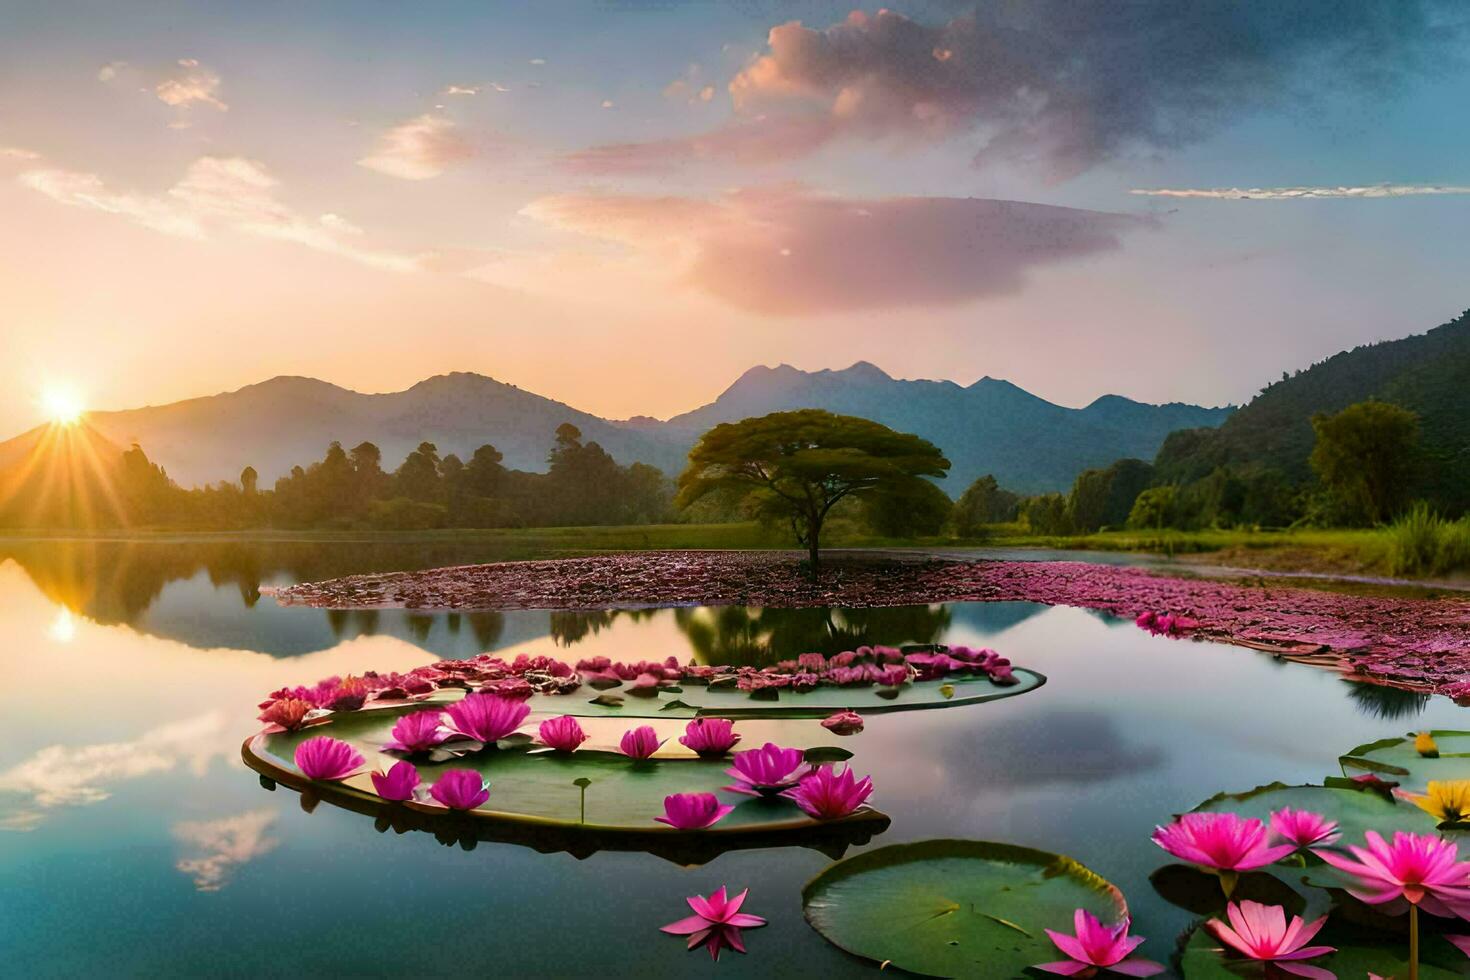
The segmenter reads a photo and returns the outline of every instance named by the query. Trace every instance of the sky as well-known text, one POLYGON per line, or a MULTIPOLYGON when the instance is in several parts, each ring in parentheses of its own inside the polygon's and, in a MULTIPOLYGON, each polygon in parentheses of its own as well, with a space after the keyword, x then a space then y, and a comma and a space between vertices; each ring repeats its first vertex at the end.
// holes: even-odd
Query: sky
POLYGON ((608 417, 668 416, 709 401, 751 365, 786 362, 811 371, 867 359, 900 378, 1007 379, 1058 403, 1080 406, 1107 392, 1153 402, 1242 403, 1272 379, 1353 345, 1423 332, 1470 307, 1470 125, 1469 13, 1459 4, 1409 0, 1261 4, 1200 1, 920 3, 886 9, 813 2, 396 3, 22 2, 0 0, 0 438, 43 421, 49 392, 70 391, 94 408, 124 408, 216 393, 284 374, 310 375, 362 391, 393 391, 445 371, 477 371, 608 417))

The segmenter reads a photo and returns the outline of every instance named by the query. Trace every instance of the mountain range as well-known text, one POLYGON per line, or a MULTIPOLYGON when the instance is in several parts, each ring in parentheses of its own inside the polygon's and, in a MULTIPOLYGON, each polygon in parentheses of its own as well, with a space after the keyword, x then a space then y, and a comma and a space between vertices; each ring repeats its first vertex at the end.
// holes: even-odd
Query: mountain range
MULTIPOLYGON (((234 391, 157 406, 89 413, 86 420, 99 436, 123 448, 135 442, 183 486, 237 479, 244 465, 254 466, 264 487, 293 467, 320 459, 331 440, 349 447, 367 439, 381 447, 385 467, 394 467, 423 440, 466 458, 481 444, 494 444, 510 468, 542 470, 557 427, 569 421, 621 462, 645 461, 672 475, 681 470, 690 446, 712 425, 781 410, 813 408, 866 417, 927 438, 945 451, 953 465, 944 487, 955 497, 976 477, 992 472, 1003 486, 1025 493, 1067 489, 1078 471, 1130 456, 1151 459, 1170 431, 1221 425, 1233 410, 1180 404, 1151 405, 1108 394, 1079 410, 1056 405, 1002 380, 987 377, 965 387, 950 381, 896 380, 871 363, 859 362, 843 370, 802 371, 788 365, 752 367, 711 403, 664 421, 643 417, 610 421, 481 374, 455 373, 432 377, 398 393, 364 394, 308 377, 278 377, 234 391)), ((35 443, 35 430, 0 445, 0 469, 35 443)))

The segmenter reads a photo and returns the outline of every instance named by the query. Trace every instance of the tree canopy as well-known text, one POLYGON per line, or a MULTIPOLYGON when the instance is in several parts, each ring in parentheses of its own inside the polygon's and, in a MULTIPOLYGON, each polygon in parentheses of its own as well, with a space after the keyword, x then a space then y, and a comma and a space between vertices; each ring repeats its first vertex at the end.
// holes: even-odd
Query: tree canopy
POLYGON ((814 568, 818 563, 821 528, 834 505, 847 498, 884 496, 921 498, 927 492, 919 486, 924 477, 943 478, 951 464, 937 447, 916 435, 901 433, 870 420, 807 408, 722 424, 705 433, 689 454, 689 464, 678 480, 677 504, 683 508, 714 492, 740 491, 764 518, 787 520, 798 543, 806 548, 814 568))
POLYGON ((1419 421, 1414 413, 1392 404, 1370 400, 1350 406, 1335 415, 1318 414, 1311 419, 1317 442, 1309 461, 1344 519, 1376 523, 1390 518, 1407 502, 1406 495, 1416 461, 1419 421))

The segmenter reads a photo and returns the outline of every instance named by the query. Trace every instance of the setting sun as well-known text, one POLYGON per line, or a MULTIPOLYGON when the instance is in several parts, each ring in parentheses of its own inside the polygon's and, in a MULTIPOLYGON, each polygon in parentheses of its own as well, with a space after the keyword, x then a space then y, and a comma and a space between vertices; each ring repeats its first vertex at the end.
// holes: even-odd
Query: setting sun
POLYGON ((71 425, 78 422, 86 409, 81 395, 75 388, 62 385, 53 385, 43 391, 40 399, 42 408, 48 421, 61 425, 71 425))

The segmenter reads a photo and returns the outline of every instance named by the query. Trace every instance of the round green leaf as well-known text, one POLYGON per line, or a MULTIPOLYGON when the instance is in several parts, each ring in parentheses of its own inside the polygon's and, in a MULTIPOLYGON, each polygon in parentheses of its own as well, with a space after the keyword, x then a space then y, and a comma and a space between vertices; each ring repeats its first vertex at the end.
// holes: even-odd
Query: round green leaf
POLYGON ((377 797, 368 772, 388 769, 400 759, 379 751, 400 715, 424 708, 418 703, 332 715, 332 721, 300 731, 259 734, 244 744, 244 761, 263 775, 315 799, 388 819, 394 829, 428 830, 455 840, 493 840, 527 843, 541 850, 568 850, 580 855, 606 849, 649 851, 683 863, 703 863, 724 850, 789 844, 815 847, 835 857, 853 843, 864 843, 887 828, 890 819, 869 807, 836 821, 815 821, 786 798, 754 798, 722 791, 733 780, 724 773, 730 761, 693 758, 634 760, 613 751, 580 750, 570 754, 528 750, 521 741, 437 763, 413 758, 425 789, 448 769, 473 769, 491 785, 488 802, 466 815, 423 802, 391 803, 377 797), (351 743, 367 760, 367 771, 339 782, 314 781, 303 776, 294 764, 295 749, 303 740, 324 734, 351 743), (711 792, 736 808, 710 829, 682 832, 652 819, 663 814, 665 795, 711 792))
POLYGON ((1398 782, 1406 790, 1423 792, 1430 780, 1445 781, 1470 779, 1470 732, 1453 730, 1435 730, 1430 732, 1441 754, 1436 758, 1423 757, 1415 750, 1413 734, 1399 738, 1387 738, 1353 748, 1339 759, 1345 775, 1372 771, 1387 780, 1398 782))
POLYGON ((766 688, 756 696, 733 687, 687 684, 681 689, 661 689, 649 696, 629 696, 630 684, 601 687, 595 696, 581 689, 565 695, 535 694, 530 700, 532 711, 586 717, 614 716, 633 717, 713 717, 821 718, 841 710, 853 710, 863 714, 957 706, 1001 699, 1026 693, 1042 686, 1047 679, 1036 671, 1014 669, 1016 684, 998 685, 983 676, 956 676, 945 680, 917 681, 894 689, 875 686, 822 686, 806 693, 766 688))
POLYGON ((979 841, 938 839, 878 848, 835 863, 808 883, 803 890, 804 913, 810 924, 829 941, 853 954, 924 975, 950 977, 1013 977, 1038 963, 1063 959, 1043 929, 1071 930, 1075 909, 1084 907, 1108 923, 1128 914, 1119 889, 1068 857, 1011 845, 979 841))
POLYGON ((1232 812, 1246 818, 1254 818, 1268 822, 1271 812, 1287 807, 1320 813, 1338 823, 1343 838, 1337 844, 1361 844, 1366 831, 1371 829, 1387 836, 1399 830, 1414 833, 1434 833, 1437 823, 1429 814, 1410 803, 1395 800, 1370 790, 1307 785, 1291 786, 1276 782, 1237 794, 1219 794, 1195 807, 1198 812, 1232 812))

